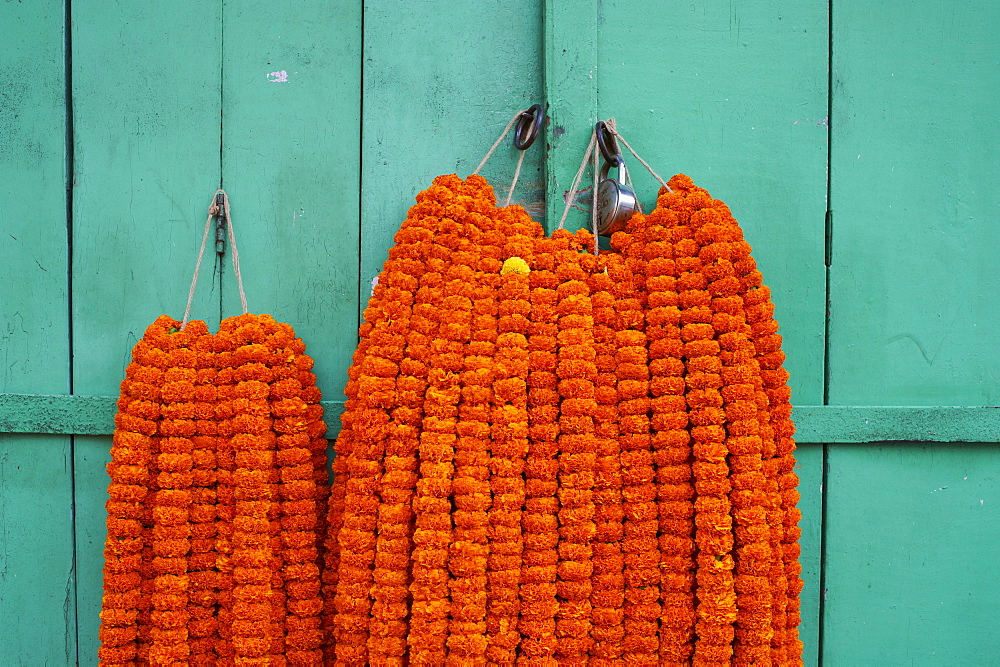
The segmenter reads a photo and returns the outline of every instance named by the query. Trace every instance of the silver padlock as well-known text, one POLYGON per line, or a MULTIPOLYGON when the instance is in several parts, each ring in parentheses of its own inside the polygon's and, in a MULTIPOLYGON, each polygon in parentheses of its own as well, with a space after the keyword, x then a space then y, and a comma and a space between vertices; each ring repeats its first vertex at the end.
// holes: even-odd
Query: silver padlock
POLYGON ((609 237, 615 232, 624 229, 625 224, 637 209, 637 200, 633 189, 626 183, 628 178, 623 156, 619 154, 614 156, 618 164, 613 165, 611 161, 606 161, 601 169, 597 193, 598 221, 598 234, 609 237), (616 166, 618 170, 618 179, 609 178, 608 174, 611 166, 616 166))

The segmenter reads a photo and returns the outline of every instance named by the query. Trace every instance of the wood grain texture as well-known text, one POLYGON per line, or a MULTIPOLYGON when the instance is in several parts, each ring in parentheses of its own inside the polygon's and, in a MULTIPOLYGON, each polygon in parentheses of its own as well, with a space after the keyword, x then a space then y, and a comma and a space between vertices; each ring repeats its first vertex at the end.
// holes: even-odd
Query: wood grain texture
MULTIPOLYGON (((360 174, 361 3, 334 3, 318 0, 297 3, 293 12, 276 11, 273 2, 225 2, 223 21, 225 51, 223 61, 223 184, 231 198, 246 291, 251 312, 265 312, 292 325, 305 342, 325 397, 335 399, 342 396, 347 367, 357 341, 358 313, 358 261, 360 174)), ((233 271, 227 265, 223 280, 224 314, 233 316, 241 311, 233 271)))
MULTIPOLYGON (((755 0, 730 3, 695 2, 681 6, 649 0, 603 2, 599 20, 599 115, 616 117, 619 131, 664 179, 682 171, 730 207, 754 250, 753 254, 771 290, 784 343, 795 404, 823 403, 824 235, 828 125, 825 118, 827 111, 828 36, 826 4, 755 0)), ((635 159, 628 163, 644 207, 652 208, 659 184, 635 159)))
MULTIPOLYGON (((64 14, 61 3, 2 3, 0 11, 0 193, 0 392, 64 393, 69 389, 66 199, 64 14)), ((0 654, 8 664, 22 660, 27 664, 70 664, 76 660, 76 584, 74 572, 71 439, 65 436, 0 435, 0 620, 0 654)))
POLYGON ((564 212, 568 196, 574 199, 574 207, 566 217, 566 229, 590 228, 592 223, 590 214, 593 189, 593 172, 586 172, 576 193, 570 192, 573 180, 583 158, 598 117, 599 94, 598 81, 599 42, 598 21, 600 0, 546 0, 544 19, 545 50, 544 55, 545 92, 550 120, 547 127, 546 177, 547 229, 549 233, 555 229, 564 212))
POLYGON ((994 665, 1000 652, 1000 635, 995 631, 1000 587, 995 576, 996 545, 1000 542, 1000 487, 996 463, 1000 450, 994 446, 954 445, 946 448, 918 444, 864 447, 830 446, 827 496, 826 619, 823 661, 830 665, 994 665))
MULTIPOLYGON (((154 5, 117 1, 104 3, 73 3, 73 82, 76 177, 73 224, 74 346, 75 390, 83 394, 116 395, 133 345, 150 323, 163 312, 181 318, 209 203, 220 182, 221 2, 154 5)), ((104 470, 111 438, 85 439, 76 458, 77 560, 81 584, 78 591, 80 660, 88 664, 95 660, 98 642, 107 476, 104 470)), ((212 266, 216 256, 209 247, 192 316, 218 326, 220 297, 212 266)))
POLYGON ((1000 20, 1000 4, 986 0, 964 0, 950 3, 922 2, 868 3, 851 0, 834 6, 834 67, 832 184, 833 234, 830 340, 830 403, 854 405, 997 405, 1000 401, 1000 314, 995 306, 1000 280, 995 264, 999 240, 997 183, 1000 176, 1000 128, 995 121, 996 94, 1000 86, 995 27, 1000 20))
MULTIPOLYGON (((514 114, 542 100, 541 4, 536 0, 520 3, 486 0, 470 4, 433 0, 417 3, 400 0, 366 5, 364 21, 364 46, 361 193, 362 230, 360 295, 363 309, 395 235, 417 193, 428 187, 435 176, 454 172, 463 177, 470 175, 514 114)), ((541 140, 529 149, 512 203, 521 203, 535 219, 541 219, 545 212, 541 140)), ((481 172, 493 185, 501 201, 505 198, 518 158, 510 134, 481 172)))

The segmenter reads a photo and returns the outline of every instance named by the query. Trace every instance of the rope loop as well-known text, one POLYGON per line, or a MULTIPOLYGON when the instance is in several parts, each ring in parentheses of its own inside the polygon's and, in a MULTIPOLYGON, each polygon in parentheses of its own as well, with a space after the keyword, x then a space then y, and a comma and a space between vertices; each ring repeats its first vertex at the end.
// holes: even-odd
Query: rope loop
POLYGON ((191 308, 210 230, 213 219, 223 213, 225 218, 228 235, 232 248, 232 259, 234 270, 237 280, 242 309, 245 315, 248 311, 247 302, 241 272, 237 245, 231 213, 229 197, 224 190, 220 189, 213 194, 206 221, 194 272, 180 329, 184 331, 189 321, 191 308), (223 206, 221 210, 217 203, 218 195, 222 196, 223 206))

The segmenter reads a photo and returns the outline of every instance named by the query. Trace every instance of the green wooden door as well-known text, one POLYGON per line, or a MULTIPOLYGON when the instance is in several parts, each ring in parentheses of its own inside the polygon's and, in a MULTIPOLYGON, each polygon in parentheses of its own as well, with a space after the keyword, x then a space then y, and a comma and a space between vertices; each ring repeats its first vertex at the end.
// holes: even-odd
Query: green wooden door
MULTIPOLYGON (((1000 649, 1000 636, 990 630, 1000 590, 988 573, 999 539, 997 476, 998 402, 996 278, 998 134, 991 107, 998 84, 997 6, 991 2, 791 3, 751 0, 729 3, 602 0, 303 2, 185 2, 160 7, 136 2, 0 4, 0 478, 0 655, 4 664, 94 664, 96 655, 110 414, 131 346, 157 314, 181 315, 210 195, 220 185, 230 194, 250 309, 291 322, 310 347, 329 411, 336 412, 364 301, 414 195, 439 173, 469 174, 514 112, 540 100, 550 107, 545 149, 530 150, 514 198, 552 229, 595 120, 613 116, 629 142, 665 177, 681 170, 729 204, 744 229, 776 301, 796 403, 803 518, 803 637, 807 664, 986 664, 1000 649)), ((228 257, 210 251, 192 312, 211 326, 240 308, 228 257)), ((517 157, 505 143, 482 171, 504 194, 517 157)), ((657 183, 632 163, 640 198, 650 206, 657 183)), ((572 211, 569 226, 587 224, 585 212, 572 211)))

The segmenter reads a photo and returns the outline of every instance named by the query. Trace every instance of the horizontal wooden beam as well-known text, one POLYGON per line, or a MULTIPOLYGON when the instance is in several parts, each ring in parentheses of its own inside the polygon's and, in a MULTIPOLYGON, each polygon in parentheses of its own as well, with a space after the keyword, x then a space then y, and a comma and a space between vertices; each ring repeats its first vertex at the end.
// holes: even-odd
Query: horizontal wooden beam
MULTIPOLYGON (((116 397, 79 395, 0 394, 0 433, 74 434, 79 435, 111 435, 114 429, 114 417, 117 411, 116 397)), ((339 417, 343 410, 343 401, 322 401, 326 421, 334 428, 339 428, 339 417)))
MULTIPOLYGON (((793 417, 797 427, 796 440, 801 443, 855 444, 877 442, 960 442, 993 443, 1000 442, 1000 407, 951 406, 918 407, 896 406, 806 406, 794 407, 793 417)), ((65 395, 0 394, 0 433, 108 435, 112 433, 116 398, 103 396, 65 395)), ((327 422, 335 427, 343 408, 343 402, 323 401, 327 422)))

